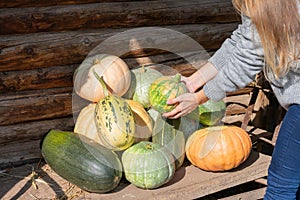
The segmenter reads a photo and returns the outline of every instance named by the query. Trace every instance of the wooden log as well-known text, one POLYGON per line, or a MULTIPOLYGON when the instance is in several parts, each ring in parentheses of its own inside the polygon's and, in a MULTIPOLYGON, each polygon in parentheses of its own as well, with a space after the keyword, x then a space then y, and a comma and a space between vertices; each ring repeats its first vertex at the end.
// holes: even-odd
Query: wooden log
POLYGON ((0 73, 0 93, 13 92, 28 90, 44 89, 53 88, 68 87, 72 87, 73 74, 75 69, 78 65, 69 65, 67 66, 61 66, 35 69, 31 70, 12 71, 4 72, 0 73))
MULTIPOLYGON (((72 87, 73 76, 75 69, 81 64, 73 64, 75 65, 60 66, 27 70, 16 71, 0 72, 0 93, 24 91, 27 90, 36 90, 53 88, 72 87)), ((194 59, 198 53, 191 52, 186 54, 184 58, 180 57, 177 55, 169 53, 159 55, 139 57, 140 58, 130 58, 124 59, 130 69, 138 67, 144 65, 154 64, 158 64, 159 70, 163 73, 167 73, 168 69, 163 68, 172 68, 168 70, 174 70, 184 75, 184 76, 188 76, 196 70, 201 64, 199 60, 194 59), (190 63, 187 62, 187 59, 193 61, 190 63)), ((203 63, 207 60, 203 60, 202 63, 203 63)))
POLYGON ((74 119, 71 115, 71 117, 60 118, 47 120, 39 120, 30 122, 14 124, 12 125, 1 126, 0 141, 1 146, 5 145, 9 146, 9 144, 14 143, 18 143, 21 141, 23 141, 40 140, 43 136, 46 133, 51 129, 57 129, 62 130, 69 131, 73 130, 74 126, 74 119))
POLYGON ((4 152, 1 154, 0 159, 0 169, 4 169, 4 168, 16 166, 23 165, 30 162, 37 162, 41 157, 39 146, 40 144, 40 140, 22 141, 19 140, 14 143, 10 143, 9 145, 2 145, 0 146, 0 150, 4 152))
MULTIPOLYGON (((68 116, 76 114, 85 106, 89 103, 89 102, 81 98, 75 94, 72 87, 63 87, 61 88, 57 88, 34 90, 6 93, 0 94, 0 125, 9 125, 19 123, 45 119, 55 118, 59 118, 68 116)), ((226 115, 230 115, 239 114, 245 113, 249 100, 251 96, 246 89, 244 95, 232 96, 227 96, 224 100, 227 105, 226 115)), ((169 70, 171 71, 170 75, 174 74, 174 70, 169 70)), ((168 74, 168 69, 163 72, 167 72, 168 74)))
MULTIPOLYGON (((67 65, 79 63, 97 46, 101 45, 105 41, 119 34, 127 34, 126 29, 98 29, 100 30, 67 32, 57 33, 44 33, 23 35, 3 36, 0 37, 0 71, 3 72, 13 70, 23 70, 67 65)), ((171 26, 163 27, 169 30, 173 30, 186 35, 202 45, 205 50, 209 51, 218 49, 223 41, 230 36, 233 30, 237 27, 237 23, 230 23, 228 24, 211 24, 191 25, 171 26)), ((130 41, 125 41, 121 39, 110 43, 108 48, 113 51, 123 51, 124 54, 131 51, 130 41), (126 49, 120 49, 120 46, 124 47, 126 49)), ((139 37, 138 42, 143 43, 148 42, 152 42, 151 38, 147 37, 148 29, 141 28, 139 29, 134 29, 134 36, 139 37)), ((184 43, 179 46, 176 42, 172 42, 169 40, 154 41, 152 43, 159 42, 161 46, 167 46, 173 43, 174 47, 180 48, 184 43)), ((175 35, 172 41, 180 40, 175 35)), ((156 50, 155 55, 162 52, 156 50)), ((193 47, 185 46, 186 50, 193 47)), ((161 36, 165 38, 169 36, 163 35, 161 36)), ((112 53, 110 52, 102 52, 105 53, 112 53)))
POLYGON ((53 1, 45 0, 38 0, 40 1, 32 0, 13 0, 15 1, 7 0, 1 0, 0 3, 0 8, 16 8, 23 7, 21 8, 30 7, 43 7, 48 6, 65 5, 84 4, 89 3, 108 2, 124 2, 133 1, 131 0, 51 0, 53 1))
POLYGON ((40 151, 40 143, 43 136, 45 134, 51 129, 57 129, 67 131, 73 131, 74 126, 74 122, 73 117, 68 117, 66 118, 55 119, 49 120, 45 120, 23 123, 13 125, 9 126, 2 126, 0 136, 0 151, 4 152, 0 155, 0 169, 14 166, 23 165, 29 162, 36 161, 41 158, 40 151))
MULTIPOLYGON (((129 68, 133 68, 138 67, 144 65, 149 65, 155 68, 161 72, 162 73, 167 75, 175 71, 177 72, 175 73, 180 73, 185 76, 189 76, 204 65, 213 53, 214 52, 206 52, 205 50, 202 52, 197 51, 195 52, 186 52, 182 55, 178 55, 173 53, 166 53, 155 55, 150 55, 148 56, 146 55, 142 57, 138 57, 134 55, 128 58, 125 58, 124 61, 128 64, 129 68), (173 69, 168 70, 164 68, 171 68, 173 69)), ((143 53, 144 52, 139 52, 138 55, 143 53)))
POLYGON ((158 26, 169 25, 190 24, 219 22, 235 22, 240 20, 232 5, 231 1, 227 0, 207 0, 197 1, 189 0, 185 1, 177 0, 164 0, 162 1, 139 1, 125 2, 103 3, 85 4, 64 6, 36 7, 8 9, 2 9, 0 12, 0 34, 13 34, 56 31, 77 30, 82 29, 101 28, 124 27, 158 26), (6 22, 9 18, 9 23, 6 22))
MULTIPOLYGON (((64 117, 72 115, 73 111, 77 108, 72 106, 72 93, 73 89, 70 87, 66 88, 57 88, 45 90, 27 91, 16 93, 8 94, 4 94, 0 95, 0 125, 8 125, 37 120, 46 119, 57 118, 64 117)), ((78 106, 82 106, 79 102, 78 106)))
MULTIPOLYGON (((8 72, 3 75, 3 82, 12 82, 9 88, 17 88, 18 92, 4 92, 0 94, 0 125, 8 125, 30 121, 53 118, 59 118, 71 115, 79 112, 88 102, 82 99, 75 94, 72 87, 73 65, 65 70, 65 67, 49 68, 34 70, 29 70, 22 73, 22 71, 17 71, 17 75, 14 76, 15 71, 8 72), (27 89, 29 90, 22 91, 22 89, 27 89), (33 87, 38 86, 38 89, 33 87)), ((174 73, 175 69, 168 67, 171 69, 164 69, 166 66, 162 66, 159 70, 165 74, 170 71, 174 73)), ((190 66, 183 65, 183 69, 180 71, 186 71, 190 66)), ((177 67, 177 71, 182 68, 177 67)))

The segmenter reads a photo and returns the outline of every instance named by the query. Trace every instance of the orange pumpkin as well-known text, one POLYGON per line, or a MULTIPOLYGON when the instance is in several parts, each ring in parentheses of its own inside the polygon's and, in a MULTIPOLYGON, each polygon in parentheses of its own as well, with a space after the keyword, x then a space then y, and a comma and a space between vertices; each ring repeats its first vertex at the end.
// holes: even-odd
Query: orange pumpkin
POLYGON ((209 127, 197 130, 189 137, 186 143, 186 154, 189 161, 194 165, 201 169, 208 171, 223 171, 232 169, 238 166, 246 160, 250 154, 252 148, 252 144, 251 139, 247 132, 241 128, 236 126, 215 126, 213 127, 209 127))
POLYGON ((102 85, 99 81, 95 76, 95 71, 99 77, 103 77, 103 79, 107 86, 110 92, 118 96, 121 96, 125 94, 129 88, 131 80, 131 74, 127 64, 120 58, 116 56, 112 55, 104 54, 100 54, 95 56, 86 58, 74 73, 74 89, 77 94, 81 97, 92 102, 97 102, 105 96, 102 85))

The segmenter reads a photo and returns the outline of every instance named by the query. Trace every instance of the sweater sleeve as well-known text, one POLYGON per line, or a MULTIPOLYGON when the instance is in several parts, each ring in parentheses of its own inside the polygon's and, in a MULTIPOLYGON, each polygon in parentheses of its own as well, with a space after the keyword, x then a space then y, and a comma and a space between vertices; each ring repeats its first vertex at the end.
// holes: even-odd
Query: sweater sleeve
POLYGON ((220 48, 209 60, 219 71, 217 75, 211 80, 205 84, 203 88, 205 93, 208 98, 213 100, 218 101, 222 99, 226 96, 226 92, 231 92, 244 87, 254 79, 256 74, 260 72, 264 64, 263 49, 261 45, 259 37, 257 32, 254 26, 251 22, 250 18, 243 16, 242 19, 242 24, 235 30, 230 38, 226 39, 220 48))

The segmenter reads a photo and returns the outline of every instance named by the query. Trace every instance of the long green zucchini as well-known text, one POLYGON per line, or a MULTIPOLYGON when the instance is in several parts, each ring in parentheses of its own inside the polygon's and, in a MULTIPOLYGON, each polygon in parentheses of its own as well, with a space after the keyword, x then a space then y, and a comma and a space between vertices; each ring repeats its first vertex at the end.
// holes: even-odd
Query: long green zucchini
POLYGON ((122 164, 116 153, 106 148, 82 135, 76 133, 56 130, 50 130, 44 138, 41 147, 42 155, 49 166, 59 175, 71 183, 86 191, 100 193, 104 193, 112 190, 117 187, 122 176, 122 164))

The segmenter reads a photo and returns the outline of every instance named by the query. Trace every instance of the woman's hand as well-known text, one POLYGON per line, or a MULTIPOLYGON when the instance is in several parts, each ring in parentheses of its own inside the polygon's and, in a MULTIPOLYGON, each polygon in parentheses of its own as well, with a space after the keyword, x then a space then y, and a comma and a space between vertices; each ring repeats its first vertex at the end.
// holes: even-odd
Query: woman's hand
POLYGON ((213 78, 218 74, 218 70, 209 62, 208 61, 205 65, 201 66, 199 70, 198 70, 190 76, 188 77, 181 76, 181 81, 185 84, 189 91, 189 92, 193 93, 200 89, 204 84, 213 78))
POLYGON ((190 77, 181 76, 181 82, 183 82, 187 88, 190 93, 194 93, 197 89, 198 87, 193 84, 193 83, 190 79, 192 78, 190 77))
POLYGON ((195 109, 196 109, 199 104, 205 103, 208 99, 203 90, 196 92, 198 90, 208 81, 215 77, 217 75, 218 71, 211 62, 207 62, 205 65, 201 66, 202 67, 190 76, 188 77, 181 76, 181 81, 185 84, 187 88, 190 93, 188 93, 178 96, 177 98, 171 99, 166 103, 171 104, 179 104, 173 110, 167 113, 164 113, 163 116, 168 118, 175 119, 190 113, 191 112, 195 109))
POLYGON ((203 103, 207 101, 208 99, 206 95, 204 94, 203 90, 198 91, 200 92, 194 93, 186 93, 177 97, 173 99, 168 100, 167 104, 179 104, 173 110, 167 113, 164 113, 163 116, 171 119, 175 119, 190 113, 198 107, 198 105, 203 103))

